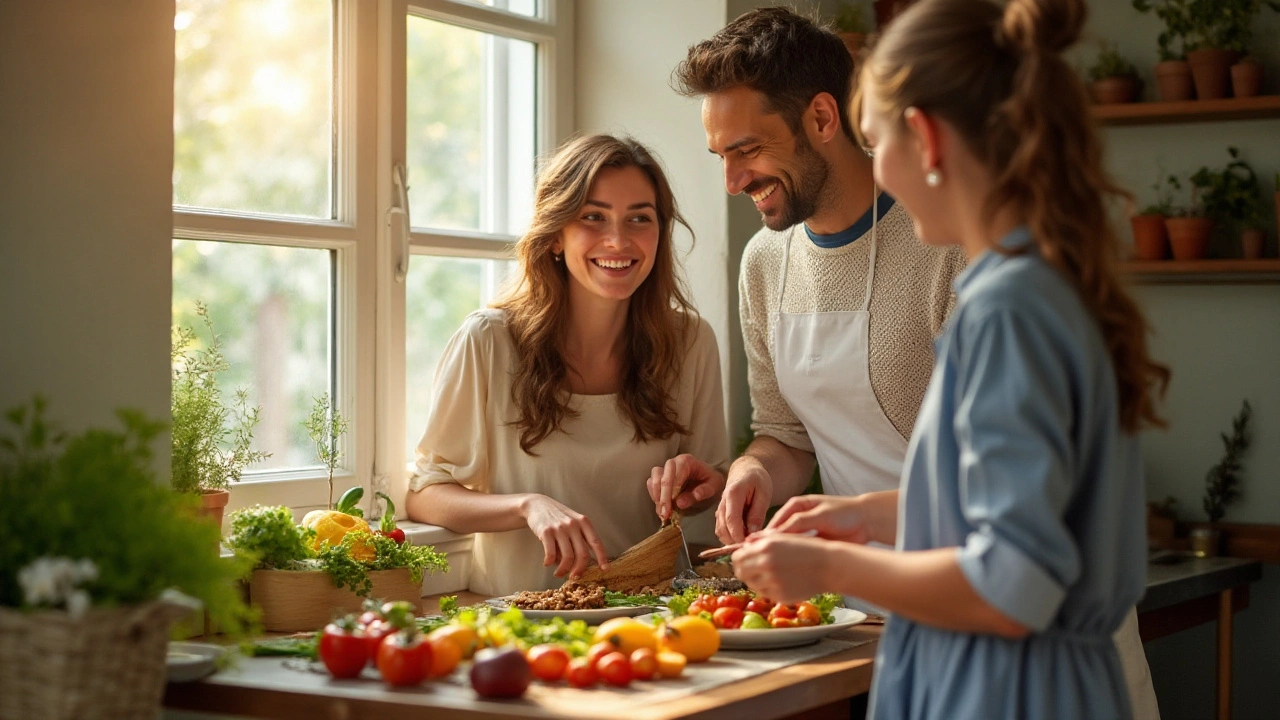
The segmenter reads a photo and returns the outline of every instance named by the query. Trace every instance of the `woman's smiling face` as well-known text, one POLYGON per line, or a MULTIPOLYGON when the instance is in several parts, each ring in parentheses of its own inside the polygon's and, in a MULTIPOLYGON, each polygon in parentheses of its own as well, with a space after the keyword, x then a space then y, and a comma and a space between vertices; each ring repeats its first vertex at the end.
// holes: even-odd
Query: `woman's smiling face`
POLYGON ((562 230, 560 238, 553 247, 553 252, 562 253, 570 278, 571 297, 581 290, 605 300, 627 301, 652 271, 659 242, 660 228, 654 185, 640 168, 629 166, 624 168, 604 167, 596 175, 584 204, 573 221, 562 230))

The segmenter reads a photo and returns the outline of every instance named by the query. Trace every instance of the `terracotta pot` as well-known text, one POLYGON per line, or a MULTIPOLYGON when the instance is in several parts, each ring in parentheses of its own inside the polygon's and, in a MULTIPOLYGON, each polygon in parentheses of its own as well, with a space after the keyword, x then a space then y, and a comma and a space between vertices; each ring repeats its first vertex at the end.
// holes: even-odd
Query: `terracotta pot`
POLYGON ((1098 104, 1115 104, 1132 102, 1136 96, 1139 85, 1134 77, 1109 77, 1092 83, 1091 88, 1094 102, 1098 104))
POLYGON ((838 35, 844 43, 851 56, 858 57, 865 46, 866 42, 866 35, 863 33, 841 32, 838 35))
POLYGON ((1187 61, 1174 60, 1159 62, 1155 68, 1159 90, 1160 99, 1165 102, 1186 101, 1194 98, 1194 87, 1190 65, 1187 61))
POLYGON ((1166 218, 1166 224, 1174 260, 1195 260, 1207 258, 1209 242, 1213 227, 1213 221, 1207 218, 1195 217, 1186 217, 1182 218, 1166 218))
POLYGON ((1243 259, 1259 259, 1263 257, 1263 253, 1265 240, 1265 235, 1261 229, 1249 229, 1242 232, 1240 239, 1243 259))
POLYGON ((1166 259, 1169 253, 1169 239, 1164 215, 1147 214, 1131 217, 1131 222, 1134 239, 1134 249, 1133 256, 1135 260, 1146 261, 1154 261, 1166 259))
POLYGON ((1230 69, 1234 97, 1252 97, 1259 95, 1262 78, 1262 65, 1252 61, 1247 61, 1234 64, 1230 69))
POLYGON ((201 499, 202 501, 202 508, 206 516, 210 518, 219 528, 221 534, 222 521, 225 507, 228 503, 229 499, 229 490, 210 490, 202 491, 201 499))
POLYGON ((1187 53, 1192 72, 1197 98, 1203 100, 1227 98, 1230 88, 1230 68, 1240 57, 1239 52, 1215 49, 1201 49, 1187 53))

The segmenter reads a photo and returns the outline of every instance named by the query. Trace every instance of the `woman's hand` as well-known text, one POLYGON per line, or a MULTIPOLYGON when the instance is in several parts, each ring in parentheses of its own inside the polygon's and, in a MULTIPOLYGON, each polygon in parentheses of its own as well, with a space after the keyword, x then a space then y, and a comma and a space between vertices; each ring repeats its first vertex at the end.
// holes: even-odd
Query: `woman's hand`
POLYGON ((822 538, 866 545, 873 538, 869 520, 863 510, 863 496, 851 497, 841 497, 821 495, 804 495, 790 499, 774 516, 767 527, 769 531, 794 534, 812 531, 822 538))
POLYGON ((740 549, 733 553, 732 560, 735 575, 757 593, 781 603, 796 603, 831 589, 826 586, 827 561, 832 544, 829 540, 778 532, 765 531, 751 536, 740 549))
POLYGON ((557 565, 554 575, 561 578, 567 573, 575 580, 588 567, 593 553, 602 570, 608 570, 608 558, 604 547, 588 518, 555 500, 544 495, 532 494, 526 498, 522 510, 528 526, 544 545, 544 566, 557 565))
POLYGON ((685 453, 670 459, 661 467, 654 467, 647 482, 647 487, 659 519, 665 522, 670 518, 674 507, 685 511, 698 503, 716 497, 725 487, 725 477, 717 470, 693 455, 685 453))

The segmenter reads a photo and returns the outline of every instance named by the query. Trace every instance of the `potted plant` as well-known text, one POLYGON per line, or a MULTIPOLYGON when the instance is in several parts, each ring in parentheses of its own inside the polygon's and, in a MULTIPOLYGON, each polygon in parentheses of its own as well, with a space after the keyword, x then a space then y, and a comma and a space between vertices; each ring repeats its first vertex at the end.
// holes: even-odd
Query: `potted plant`
POLYGON ((1252 443, 1249 428, 1252 408, 1246 399, 1240 411, 1232 420, 1232 435, 1220 434, 1225 449, 1222 459, 1210 469, 1206 476, 1203 506, 1208 517, 1209 527, 1193 529, 1192 544, 1194 554, 1203 557, 1216 555, 1221 533, 1216 525, 1224 516, 1227 505, 1239 498, 1239 487, 1242 471, 1242 457, 1252 443))
POLYGON ((230 367, 205 305, 196 302, 196 311, 208 334, 207 344, 200 348, 201 341, 193 328, 177 327, 173 329, 171 349, 172 386, 171 398, 172 446, 171 484, 176 491, 200 496, 208 514, 221 527, 223 509, 229 500, 229 484, 239 480, 248 465, 266 458, 270 454, 252 449, 253 429, 258 422, 260 407, 250 407, 245 389, 237 390, 234 405, 227 404, 217 383, 218 377, 230 367))
MULTIPOLYGON (((1131 225, 1134 237, 1134 259, 1141 261, 1156 261, 1166 259, 1169 253, 1169 239, 1166 218, 1172 214, 1171 185, 1167 189, 1165 184, 1158 180, 1152 187, 1156 194, 1156 202, 1144 208, 1137 214, 1131 217, 1131 225)), ((1177 178, 1169 177, 1175 183, 1177 178)))
POLYGON ((311 413, 303 424, 310 438, 316 446, 317 457, 326 468, 328 475, 328 508, 333 509, 333 475, 342 456, 337 443, 347 429, 347 421, 331 403, 329 395, 326 393, 315 399, 311 413))
POLYGON ((841 3, 834 22, 837 31, 851 55, 857 59, 865 46, 867 38, 872 30, 865 6, 862 2, 851 1, 841 3))
POLYGON ((239 637, 252 630, 251 616, 234 586, 249 568, 242 558, 221 559, 207 550, 218 534, 210 523, 191 521, 199 511, 194 496, 175 493, 157 479, 150 447, 165 426, 128 410, 117 412, 121 429, 93 429, 66 435, 45 418, 45 403, 39 399, 7 412, 0 438, 0 544, 0 718, 157 717, 165 684, 167 647, 171 622, 191 615, 201 604, 222 630, 239 637))
POLYGON ((1227 97, 1231 79, 1230 67, 1235 64, 1246 51, 1251 40, 1253 21, 1264 6, 1280 13, 1280 3, 1275 0, 1189 0, 1188 10, 1191 27, 1190 39, 1193 49, 1188 55, 1198 96, 1202 99, 1213 99, 1227 97))
POLYGON ((1239 233, 1243 256, 1249 259, 1256 259, 1262 256, 1264 211, 1260 184, 1252 167, 1242 159, 1237 148, 1229 147, 1230 162, 1219 171, 1203 167, 1191 177, 1192 183, 1200 190, 1206 215, 1215 220, 1215 225, 1225 231, 1239 233))
POLYGON ((1112 44, 1102 43, 1100 51, 1094 63, 1088 70, 1094 102, 1098 104, 1112 104, 1133 102, 1138 91, 1137 69, 1117 51, 1112 44))
MULTIPOLYGON (((1165 221, 1173 258, 1180 261, 1198 260, 1207 257, 1214 224, 1213 220, 1205 215, 1203 207, 1199 200, 1199 188, 1193 184, 1191 190, 1191 203, 1183 207, 1171 206, 1165 221)), ((1170 175, 1166 181, 1175 192, 1181 192, 1183 186, 1177 176, 1170 175)))
POLYGON ((1155 71, 1161 100, 1168 102, 1191 100, 1194 96, 1194 88, 1190 66, 1186 59, 1187 34, 1192 30, 1188 8, 1189 0, 1132 0, 1133 7, 1141 13, 1153 13, 1165 25, 1158 38, 1159 58, 1155 71))
POLYGON ((1260 93, 1263 72, 1261 64, 1252 56, 1246 56, 1230 67, 1233 95, 1237 97, 1254 97, 1260 93))

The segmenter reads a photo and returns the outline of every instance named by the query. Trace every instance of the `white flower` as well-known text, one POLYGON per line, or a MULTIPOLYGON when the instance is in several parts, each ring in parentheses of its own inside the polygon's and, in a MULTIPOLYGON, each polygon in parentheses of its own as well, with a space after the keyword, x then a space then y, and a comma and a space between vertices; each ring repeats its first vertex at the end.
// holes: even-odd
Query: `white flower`
POLYGON ((86 558, 78 560, 62 557, 46 557, 39 558, 19 570, 18 578, 23 590, 25 603, 34 607, 44 606, 57 607, 65 604, 74 616, 80 616, 91 604, 91 598, 88 592, 78 588, 81 583, 94 580, 98 577, 98 569, 92 561, 86 558))

